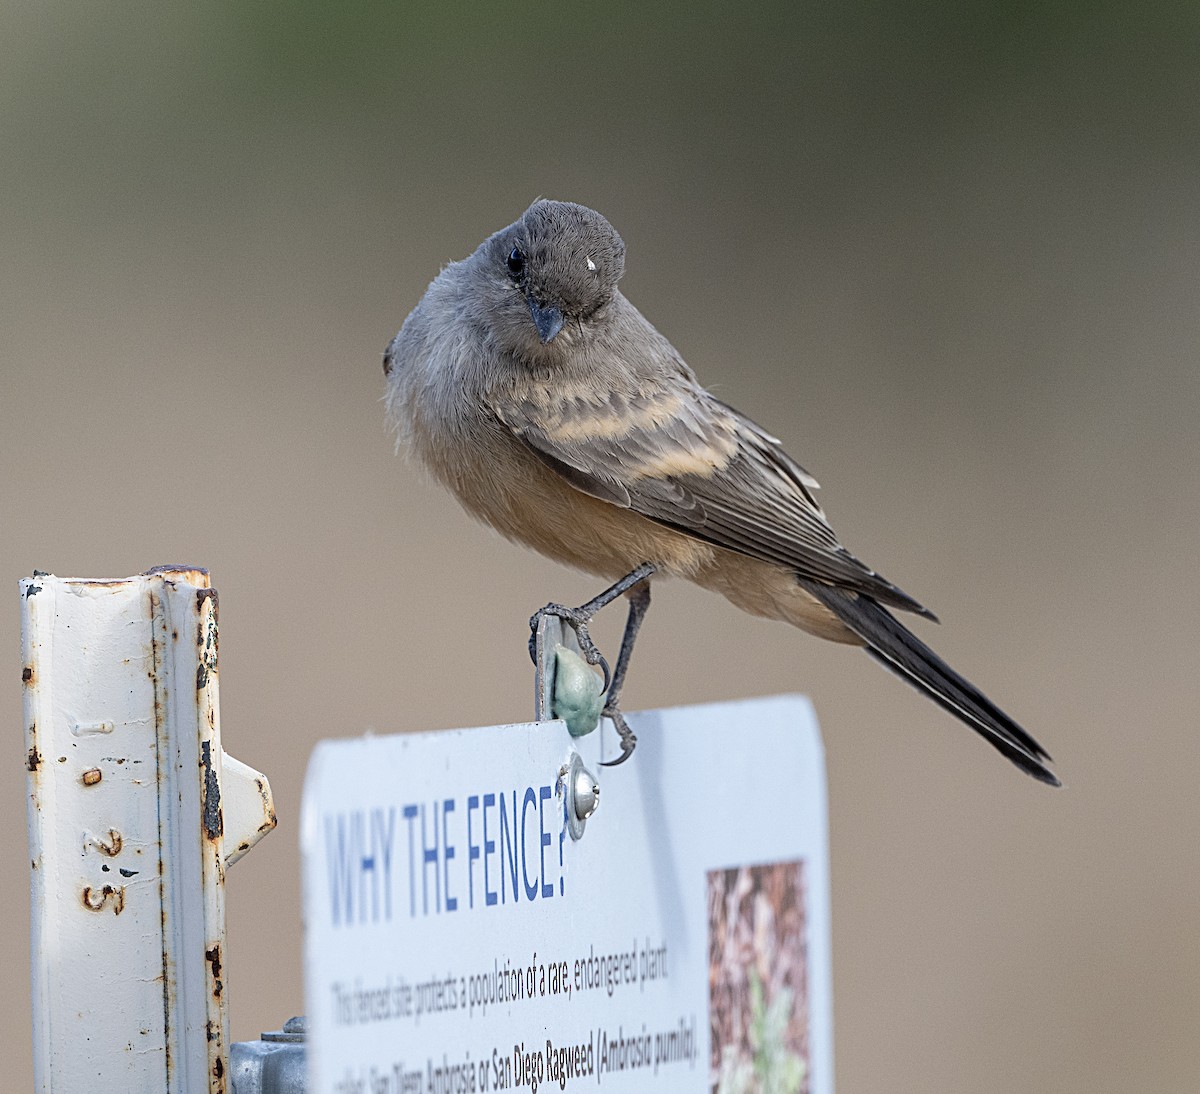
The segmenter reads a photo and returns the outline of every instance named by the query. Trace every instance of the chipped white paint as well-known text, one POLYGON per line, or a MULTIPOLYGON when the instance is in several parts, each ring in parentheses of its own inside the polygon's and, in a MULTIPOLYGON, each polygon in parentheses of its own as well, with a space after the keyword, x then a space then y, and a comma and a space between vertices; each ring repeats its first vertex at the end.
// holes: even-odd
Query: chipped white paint
POLYGON ((224 870, 275 824, 268 785, 264 777, 222 754, 216 673, 217 599, 203 570, 165 569, 118 581, 92 581, 37 575, 21 583, 30 854, 35 1089, 41 1094, 65 1094, 102 1089, 143 1094, 219 1094, 227 1090, 228 1025, 224 967, 224 870))

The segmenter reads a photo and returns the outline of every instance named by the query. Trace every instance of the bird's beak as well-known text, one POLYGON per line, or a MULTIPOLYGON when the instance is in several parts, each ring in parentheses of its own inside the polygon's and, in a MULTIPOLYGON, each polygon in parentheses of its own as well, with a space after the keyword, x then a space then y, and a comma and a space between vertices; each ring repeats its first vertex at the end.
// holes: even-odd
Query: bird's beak
POLYGON ((563 314, 558 308, 548 305, 544 306, 529 298, 528 303, 533 321, 543 344, 549 343, 556 337, 563 327, 565 322, 563 314))

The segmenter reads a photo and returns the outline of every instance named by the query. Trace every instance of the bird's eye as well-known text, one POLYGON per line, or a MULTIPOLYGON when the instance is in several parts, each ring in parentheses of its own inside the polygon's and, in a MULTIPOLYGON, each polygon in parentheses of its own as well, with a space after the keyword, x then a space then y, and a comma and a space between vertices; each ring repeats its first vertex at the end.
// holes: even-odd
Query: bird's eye
POLYGON ((506 264, 509 275, 515 280, 520 279, 523 275, 525 271, 525 255, 518 247, 514 247, 506 259, 506 264))

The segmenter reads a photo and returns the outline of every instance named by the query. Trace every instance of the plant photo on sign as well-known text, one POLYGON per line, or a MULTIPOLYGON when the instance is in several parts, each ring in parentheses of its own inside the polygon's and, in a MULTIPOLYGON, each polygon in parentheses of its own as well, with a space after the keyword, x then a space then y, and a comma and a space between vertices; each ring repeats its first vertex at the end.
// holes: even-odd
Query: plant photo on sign
POLYGON ((809 1036, 803 863, 799 861, 712 871, 707 875, 709 923, 710 1088, 714 1094, 804 1094, 809 1090, 809 1036))

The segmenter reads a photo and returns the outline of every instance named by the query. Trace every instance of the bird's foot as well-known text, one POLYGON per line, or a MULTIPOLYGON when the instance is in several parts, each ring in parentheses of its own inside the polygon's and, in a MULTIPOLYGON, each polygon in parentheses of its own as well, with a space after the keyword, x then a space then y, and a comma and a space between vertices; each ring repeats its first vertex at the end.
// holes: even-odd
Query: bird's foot
POLYGON ((621 750, 621 754, 617 759, 601 763, 600 766, 616 766, 624 762, 632 755, 636 745, 637 738, 628 725, 623 714, 614 702, 604 707, 601 715, 610 718, 618 734, 621 750))
POLYGON ((581 654, 587 663, 601 668, 604 679, 602 691, 607 692, 612 678, 608 663, 590 637, 588 629, 593 613, 577 608, 570 608, 551 602, 533 614, 530 620, 531 636, 529 642, 529 650, 531 658, 536 664, 536 643, 538 626, 543 616, 550 615, 558 618, 571 627, 575 634, 581 654))

